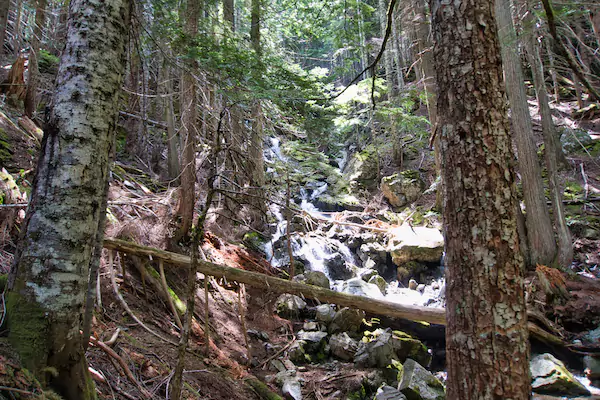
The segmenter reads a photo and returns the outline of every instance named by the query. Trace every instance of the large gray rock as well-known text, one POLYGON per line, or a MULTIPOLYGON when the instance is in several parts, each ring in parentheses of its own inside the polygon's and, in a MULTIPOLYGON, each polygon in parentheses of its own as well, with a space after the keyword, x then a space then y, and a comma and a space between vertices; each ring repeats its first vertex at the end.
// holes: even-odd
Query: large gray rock
POLYGON ((307 271, 302 274, 295 276, 293 280, 302 283, 330 289, 330 281, 326 274, 320 271, 307 271))
POLYGON ((368 283, 360 278, 354 278, 344 282, 341 286, 340 291, 344 293, 376 299, 383 300, 384 298, 378 286, 374 284, 368 283))
POLYGON ((378 157, 378 152, 374 145, 370 145, 360 152, 354 154, 344 169, 343 179, 351 183, 352 186, 369 189, 376 187, 379 168, 378 157))
POLYGON ((297 400, 302 400, 301 388, 301 384, 297 376, 295 371, 289 371, 283 371, 278 373, 275 378, 277 384, 281 387, 284 398, 288 399, 297 400))
POLYGON ((425 189, 425 184, 421 178, 418 171, 412 170, 408 170, 393 175, 382 178, 381 185, 381 189, 384 195, 391 205, 395 207, 402 207, 412 203, 418 199, 425 189))
POLYGON ((357 365, 368 367, 375 367, 384 368, 393 363, 393 359, 402 363, 409 358, 418 360, 427 366, 432 358, 426 347, 420 341, 405 333, 400 331, 392 331, 389 329, 378 329, 373 332, 367 337, 368 341, 363 340, 360 344, 355 356, 354 360, 357 365))
POLYGON ((307 353, 312 354, 316 354, 320 352, 325 348, 326 344, 327 333, 320 331, 304 331, 302 330, 297 333, 297 340, 306 342, 304 348, 307 353))
POLYGON ((434 228, 420 227, 412 227, 408 225, 403 225, 390 231, 387 249, 390 254, 395 265, 400 266, 410 261, 427 262, 439 262, 442 256, 444 249, 444 242, 443 237, 439 230, 434 228))
POLYGON ((373 400, 407 400, 405 396, 397 389, 386 385, 379 387, 373 400))
POLYGON ((385 295, 387 290, 387 283, 384 278, 379 275, 373 275, 368 281, 368 283, 376 285, 381 291, 382 294, 385 295))
POLYGON ((400 382, 398 388, 406 397, 407 400, 441 400, 445 399, 445 389, 441 382, 436 377, 415 361, 411 359, 407 359, 403 366, 400 382))
POLYGON ((571 129, 566 127, 561 131, 560 141, 562 145, 564 150, 567 154, 580 153, 585 153, 584 148, 588 148, 594 144, 594 140, 589 134, 586 130, 580 129, 571 129))
POLYGON ((345 332, 357 332, 359 329, 365 317, 365 313, 361 310, 345 307, 336 312, 333 319, 329 325, 328 330, 330 333, 345 332))
POLYGON ((345 361, 349 361, 353 359, 357 350, 359 346, 357 341, 351 338, 345 331, 341 333, 332 335, 329 341, 330 350, 333 355, 345 361))
POLYGON ((316 320, 325 324, 329 324, 334 318, 336 313, 334 305, 330 304, 322 304, 316 307, 316 320))
POLYGON ((289 294, 283 294, 276 299, 275 306, 276 312, 280 317, 287 318, 296 318, 306 309, 307 305, 305 301, 301 298, 297 296, 289 294))
POLYGON ((532 388, 534 392, 548 394, 556 394, 564 396, 590 395, 589 390, 582 384, 570 373, 562 362, 549 353, 545 353, 537 356, 532 359, 530 364, 530 368, 532 379, 532 388))

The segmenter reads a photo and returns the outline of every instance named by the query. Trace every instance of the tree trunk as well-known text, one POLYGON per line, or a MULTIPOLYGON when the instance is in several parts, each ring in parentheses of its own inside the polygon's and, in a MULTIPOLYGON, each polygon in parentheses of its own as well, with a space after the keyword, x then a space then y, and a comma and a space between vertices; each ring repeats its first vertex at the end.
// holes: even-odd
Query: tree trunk
MULTIPOLYGON (((401 91, 404 87, 405 84, 403 75, 404 61, 402 50, 401 39, 399 32, 401 31, 399 25, 400 16, 394 15, 392 26, 392 38, 396 55, 395 59, 397 68, 396 72, 397 78, 397 83, 398 91, 401 91)), ((394 14, 396 14, 396 10, 394 10, 394 14)))
POLYGON ((260 36, 261 14, 261 7, 260 0, 252 0, 251 7, 251 27, 250 32, 251 42, 252 46, 256 53, 259 58, 261 54, 261 40, 260 36))
POLYGON ((510 0, 496 0, 496 12, 498 23, 498 31, 501 48, 506 88, 511 108, 511 118, 518 155, 519 170, 521 175, 523 194, 526 207, 526 214, 525 221, 527 232, 527 241, 529 253, 525 258, 529 264, 534 266, 538 263, 548 265, 553 262, 557 251, 552 225, 546 202, 541 171, 537 156, 537 148, 533 140, 533 131, 530 113, 524 86, 524 79, 519 55, 516 44, 517 39, 512 19, 510 0))
POLYGON ((232 31, 235 32, 235 23, 234 4, 234 0, 223 0, 222 4, 223 8, 223 16, 224 22, 229 23, 229 25, 232 31))
MULTIPOLYGON (((388 99, 391 99, 393 95, 394 82, 393 79, 393 62, 391 48, 389 44, 383 54, 385 72, 385 76, 388 92, 388 99)), ((379 0, 378 5, 379 10, 380 30, 380 34, 383 39, 387 26, 387 21, 388 1, 384 0, 379 0)))
POLYGON ((20 50, 21 27, 21 23, 23 6, 23 0, 17 0, 16 15, 14 27, 14 31, 12 43, 14 54, 18 54, 20 50))
POLYGON ((25 106, 24 112, 27 117, 32 118, 37 106, 37 89, 39 82, 38 58, 45 19, 46 0, 37 0, 36 4, 35 23, 33 31, 30 49, 28 68, 28 80, 24 106, 25 106))
MULTIPOLYGON (((180 219, 177 230, 174 234, 173 241, 175 243, 188 236, 193 220, 195 201, 196 164, 195 160, 197 107, 196 82, 193 73, 199 67, 196 60, 190 59, 187 64, 187 69, 182 73, 181 88, 181 115, 182 123, 181 130, 184 141, 183 148, 183 154, 181 158, 181 184, 179 192, 179 204, 176 217, 180 219)), ((198 0, 187 0, 185 31, 189 37, 195 37, 198 32, 198 21, 200 13, 200 5, 198 0)))
POLYGON ((533 33, 525 41, 526 52, 531 66, 535 89, 541 115, 542 129, 544 137, 546 166, 550 192, 550 199, 552 204, 554 220, 558 242, 558 251, 556 260, 559 266, 564 268, 569 267, 573 259, 573 251, 571 235, 566 224, 564 208, 562 201, 563 195, 558 178, 558 164, 560 160, 560 156, 564 157, 553 120, 545 84, 543 66, 540 54, 539 44, 533 33))
POLYGON ((0 54, 4 54, 4 44, 6 36, 6 31, 8 19, 8 15, 10 6, 10 0, 3 0, 0 4, 0 54))
POLYGON ((446 347, 448 377, 446 398, 463 400, 480 399, 528 399, 531 392, 529 375, 527 322, 523 280, 524 264, 519 245, 516 210, 516 192, 512 169, 512 153, 503 83, 502 70, 493 3, 486 0, 472 0, 450 3, 440 0, 431 0, 438 88, 439 130, 443 160, 444 188, 444 231, 446 243, 447 314, 446 347))
POLYGON ((164 115, 167 125, 167 153, 168 175, 170 180, 176 183, 179 179, 180 169, 178 145, 178 135, 175 126, 174 110, 172 93, 173 91, 173 86, 170 72, 169 63, 165 61, 162 69, 163 73, 162 80, 160 87, 164 96, 163 100, 163 107, 164 115))
POLYGON ((9 339, 24 365, 42 381, 68 400, 95 398, 95 390, 87 368, 80 331, 89 271, 98 239, 106 197, 106 186, 117 118, 118 104, 124 62, 125 40, 127 36, 130 3, 126 0, 71 0, 67 42, 59 70, 52 111, 46 128, 23 239, 19 243, 8 285, 7 304, 7 320, 10 331, 9 339))

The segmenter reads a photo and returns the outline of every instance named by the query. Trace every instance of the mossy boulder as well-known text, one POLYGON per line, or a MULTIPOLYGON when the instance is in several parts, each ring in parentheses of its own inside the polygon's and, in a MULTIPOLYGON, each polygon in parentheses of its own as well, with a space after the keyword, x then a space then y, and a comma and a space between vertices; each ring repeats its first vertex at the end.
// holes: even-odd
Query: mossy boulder
POLYGON ((301 298, 297 296, 289 294, 283 294, 276 299, 275 308, 276 312, 280 317, 287 318, 298 318, 306 309, 307 305, 305 301, 301 298))
POLYGON ((333 355, 345 361, 349 361, 353 359, 357 350, 359 346, 358 341, 350 337, 346 332, 336 334, 332 335, 329 341, 330 350, 333 355))
POLYGON ((293 278, 294 281, 306 284, 325 288, 330 290, 330 281, 326 274, 320 271, 307 271, 302 274, 298 275, 293 278))
POLYGON ((392 260, 395 265, 400 266, 410 261, 425 262, 439 262, 444 250, 444 240, 440 231, 436 228, 418 227, 413 227, 406 225, 391 230, 389 236, 387 250, 391 254, 392 260))
POLYGON ((589 390, 582 384, 570 373, 562 362, 549 353, 545 353, 537 356, 532 359, 530 364, 530 368, 532 380, 532 390, 537 393, 546 394, 555 394, 563 396, 576 396, 581 395, 590 396, 589 390))
POLYGON ((594 140, 589 134, 587 130, 581 129, 572 129, 567 127, 563 127, 560 132, 560 141, 566 154, 571 154, 584 153, 590 150, 594 144, 594 140))
POLYGON ((381 189, 384 195, 391 205, 395 207, 402 207, 412 203, 418 199, 425 189, 425 183, 421 178, 419 172, 414 170, 408 170, 388 176, 383 177, 381 183, 381 189))
POLYGON ((365 313, 361 310, 345 307, 337 311, 329 325, 328 331, 331 333, 344 332, 357 332, 359 329, 365 317, 365 313))
POLYGON ((343 178, 356 188, 367 189, 374 189, 377 185, 377 181, 379 174, 379 156, 376 146, 370 145, 361 151, 356 153, 352 156, 345 169, 343 178))
POLYGON ((405 333, 400 331, 392 331, 389 329, 376 329, 374 332, 366 331, 357 351, 354 360, 357 365, 368 367, 373 367, 384 368, 397 362, 402 363, 409 358, 420 360, 423 364, 428 365, 431 360, 431 356, 428 351, 427 347, 420 341, 405 333))
POLYGON ((400 382, 398 388, 406 397, 407 400, 442 400, 446 398, 445 389, 442 383, 431 373, 413 359, 407 359, 403 366, 400 382))

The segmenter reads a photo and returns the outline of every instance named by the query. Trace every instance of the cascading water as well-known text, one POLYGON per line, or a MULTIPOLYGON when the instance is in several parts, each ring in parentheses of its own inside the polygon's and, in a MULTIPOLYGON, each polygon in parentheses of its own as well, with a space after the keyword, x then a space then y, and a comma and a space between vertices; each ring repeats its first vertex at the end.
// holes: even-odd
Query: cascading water
MULTIPOLYGON (((293 258, 303 263, 306 271, 322 271, 332 282, 332 289, 409 305, 441 305, 444 288, 443 278, 438 278, 418 291, 403 287, 397 280, 392 280, 387 286, 385 296, 376 285, 365 282, 361 276, 374 270, 367 268, 361 268, 362 263, 344 242, 336 237, 328 234, 326 228, 333 226, 330 214, 322 212, 314 203, 328 188, 327 182, 312 182, 300 189, 299 205, 290 198, 291 206, 303 211, 307 217, 319 221, 318 228, 306 233, 293 232, 290 239, 293 258)), ((266 256, 273 266, 282 267, 289 263, 286 237, 288 224, 284 217, 281 206, 272 203, 270 210, 276 219, 271 240, 264 245, 266 256)), ((268 173, 277 174, 273 164, 277 162, 289 162, 281 150, 279 138, 270 138, 270 145, 265 151, 265 159, 268 173)), ((343 151, 341 156, 337 161, 340 169, 345 167, 348 157, 347 151, 343 151)), ((345 239, 358 235, 356 231, 349 229, 341 229, 346 232, 345 239)))

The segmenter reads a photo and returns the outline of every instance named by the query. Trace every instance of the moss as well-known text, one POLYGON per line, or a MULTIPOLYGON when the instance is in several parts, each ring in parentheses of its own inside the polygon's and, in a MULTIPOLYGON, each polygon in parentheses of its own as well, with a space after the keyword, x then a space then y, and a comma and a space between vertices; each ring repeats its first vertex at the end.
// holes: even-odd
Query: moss
POLYGON ((1 128, 0 129, 0 166, 2 166, 6 164, 11 158, 12 157, 12 153, 10 149, 9 139, 7 134, 5 130, 1 128))
POLYGON ((3 292, 6 286, 8 279, 8 274, 0 274, 0 292, 3 292))
POLYGON ((280 396, 270 390, 267 385, 262 382, 254 377, 250 377, 245 380, 245 383, 252 388, 252 389, 261 399, 268 400, 283 400, 280 396))
MULTIPOLYGON (((16 289, 7 293, 6 300, 7 324, 10 331, 9 338, 10 343, 18 354, 24 367, 28 368, 33 371, 36 376, 43 377, 39 368, 44 365, 48 356, 47 352, 50 327, 50 322, 46 316, 45 310, 38 305, 23 298, 19 293, 18 281, 16 289)), ((44 380, 41 384, 45 384, 44 380)))
MULTIPOLYGON (((174 304, 177 309, 182 315, 185 314, 186 308, 185 304, 181 300, 175 292, 167 285, 167 290, 169 295, 172 299, 174 304)), ((151 266, 147 264, 146 266, 146 270, 152 277, 161 282, 162 280, 158 271, 151 266)))
POLYGON ((350 400, 362 400, 367 398, 366 395, 366 390, 364 386, 365 385, 361 385, 360 389, 357 390, 357 391, 349 393, 347 399, 350 400))
POLYGON ((38 65, 40 72, 52 74, 56 74, 58 70, 59 61, 58 57, 51 54, 45 50, 41 49, 39 54, 39 58, 38 65))
POLYGON ((567 181, 565 184, 564 193, 564 198, 567 200, 574 200, 583 195, 584 193, 582 192, 584 192, 583 188, 579 183, 571 181, 567 181))

